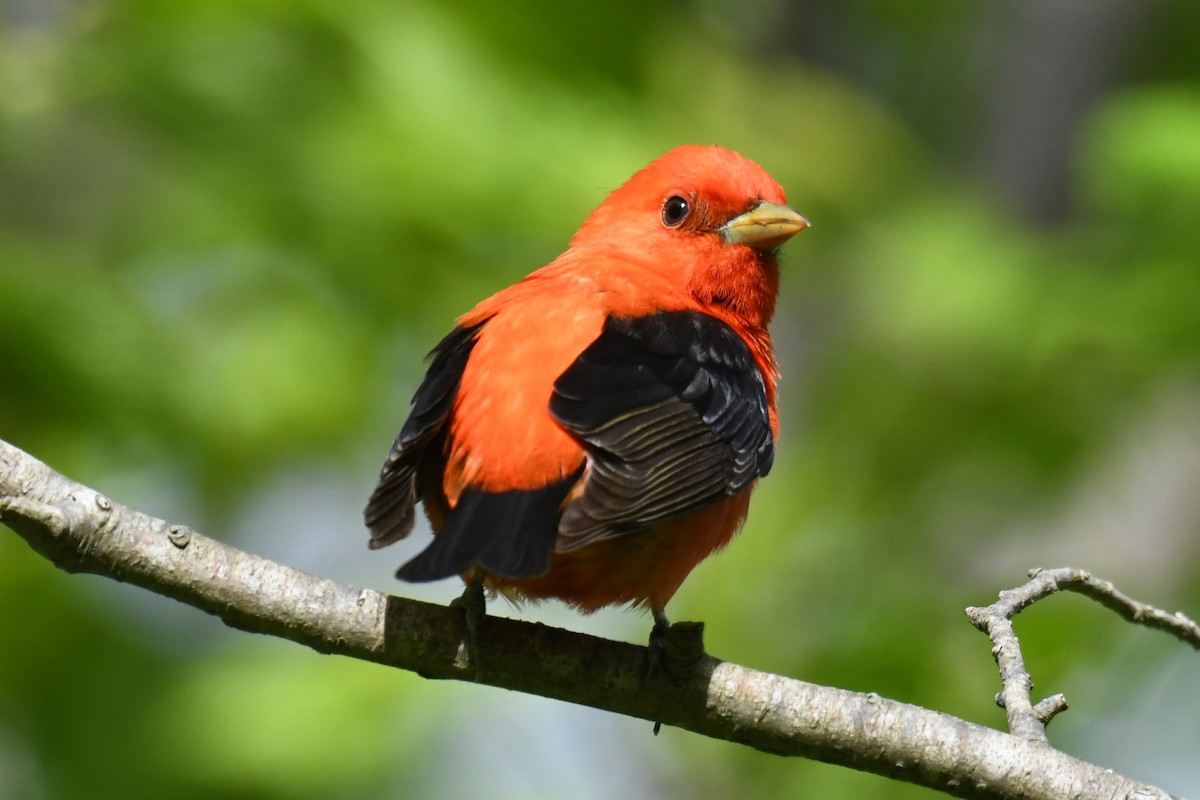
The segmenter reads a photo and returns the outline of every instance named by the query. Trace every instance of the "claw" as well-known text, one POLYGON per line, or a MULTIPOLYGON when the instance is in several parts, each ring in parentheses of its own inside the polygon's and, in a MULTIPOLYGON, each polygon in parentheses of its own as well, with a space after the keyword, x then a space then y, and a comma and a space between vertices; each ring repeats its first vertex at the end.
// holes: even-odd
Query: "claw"
POLYGON ((649 640, 649 660, 648 675, 653 675, 656 669, 661 665, 669 675, 679 680, 687 678, 695 669, 705 654, 703 639, 704 622, 683 622, 671 624, 662 608, 654 607, 652 611, 655 621, 649 640))
POLYGON ((478 568, 468 581, 462 594, 450 603, 450 607, 460 609, 464 616, 467 636, 456 659, 456 666, 464 669, 471 668, 477 681, 481 673, 480 640, 486 614, 486 599, 484 589, 484 572, 478 568))

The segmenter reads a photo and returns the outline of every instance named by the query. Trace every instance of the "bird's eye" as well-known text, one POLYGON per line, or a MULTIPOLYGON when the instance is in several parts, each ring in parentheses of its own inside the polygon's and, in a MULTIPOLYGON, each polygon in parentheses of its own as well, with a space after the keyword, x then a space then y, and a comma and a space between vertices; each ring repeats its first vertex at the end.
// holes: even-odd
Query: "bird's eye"
POLYGON ((667 227, 676 227, 682 223, 688 216, 691 210, 689 202, 685 197, 678 195, 672 195, 664 202, 662 213, 662 218, 663 224, 667 227))

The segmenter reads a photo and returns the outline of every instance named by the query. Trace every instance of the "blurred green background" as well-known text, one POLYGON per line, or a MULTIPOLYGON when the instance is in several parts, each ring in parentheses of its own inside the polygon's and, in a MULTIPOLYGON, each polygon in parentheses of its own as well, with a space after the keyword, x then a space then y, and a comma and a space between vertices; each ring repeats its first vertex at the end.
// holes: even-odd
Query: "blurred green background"
MULTIPOLYGON (((120 501, 313 573, 404 594, 448 602, 458 585, 398 586, 390 575, 424 540, 369 554, 359 513, 423 370, 422 357, 463 310, 557 255, 591 206, 652 158, 679 142, 724 143, 766 166, 815 226, 786 246, 777 335, 784 429, 773 474, 760 486, 745 534, 694 573, 669 609, 675 619, 706 619, 710 652, 757 668, 884 695, 1001 727, 989 643, 962 616, 1037 565, 1087 567, 1142 599, 1200 616, 1200 54, 1200 4, 1135 0, 928 2, 557 3, 268 0, 5 0, 0 3, 0 436, 120 501)), ((931 797, 934 793, 818 763, 781 759, 647 723, 469 685, 438 683, 232 631, 199 612, 109 580, 60 573, 10 534, 0 538, 0 798, 288 798, 931 797)), ((1191 650, 1066 595, 1038 605, 1017 621, 1039 694, 1065 691, 1073 707, 1049 729, 1055 745, 1180 794, 1200 794, 1200 660, 1191 650)), ((650 620, 615 610, 585 619, 550 604, 519 616, 642 642, 650 620)))

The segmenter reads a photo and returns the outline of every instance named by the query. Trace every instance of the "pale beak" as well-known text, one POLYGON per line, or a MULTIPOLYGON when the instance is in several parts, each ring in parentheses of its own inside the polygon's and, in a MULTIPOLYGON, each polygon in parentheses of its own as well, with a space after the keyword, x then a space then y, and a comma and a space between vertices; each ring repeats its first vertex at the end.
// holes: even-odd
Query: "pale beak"
POLYGON ((787 206, 763 201, 751 210, 736 217, 718 229, 726 243, 735 244, 746 244, 762 250, 774 250, 794 235, 810 225, 806 218, 787 206))

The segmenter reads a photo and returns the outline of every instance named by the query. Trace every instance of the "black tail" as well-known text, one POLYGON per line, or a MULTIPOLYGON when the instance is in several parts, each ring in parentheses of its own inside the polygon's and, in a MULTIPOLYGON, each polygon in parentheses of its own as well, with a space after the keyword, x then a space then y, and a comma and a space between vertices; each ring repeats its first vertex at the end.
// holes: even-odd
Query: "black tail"
POLYGON ((576 474, 539 489, 490 492, 472 488, 464 490, 442 529, 427 548, 400 568, 396 577, 409 582, 432 581, 460 574, 477 565, 489 572, 509 578, 532 578, 545 573, 549 567, 549 558, 558 534, 558 523, 564 498, 580 476, 576 474))

